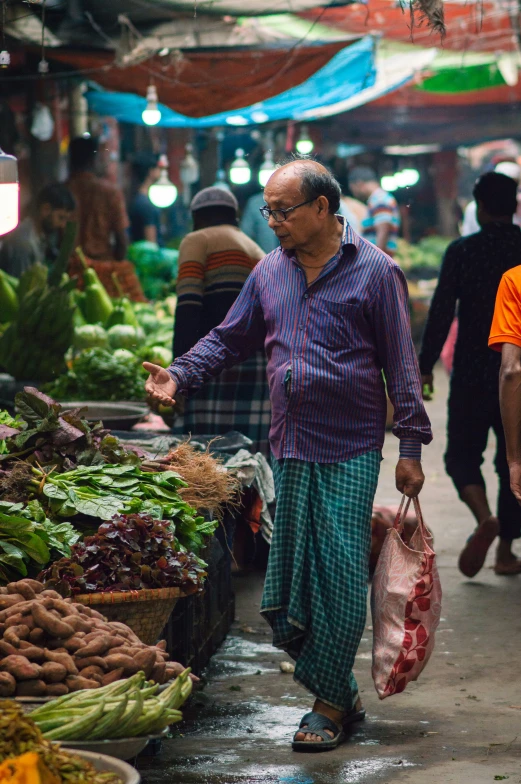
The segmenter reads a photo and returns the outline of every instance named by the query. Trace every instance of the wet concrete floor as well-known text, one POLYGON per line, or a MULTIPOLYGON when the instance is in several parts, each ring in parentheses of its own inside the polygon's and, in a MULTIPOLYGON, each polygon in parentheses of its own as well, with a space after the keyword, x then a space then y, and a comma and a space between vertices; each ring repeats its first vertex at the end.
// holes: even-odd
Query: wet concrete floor
MULTIPOLYGON (((313 699, 278 667, 288 657, 271 647, 268 629, 258 614, 263 578, 259 573, 236 579, 237 619, 230 636, 209 665, 206 687, 194 697, 179 736, 166 741, 158 758, 138 758, 144 784, 257 784, 357 784, 403 782, 407 784, 487 784, 494 781, 521 782, 521 577, 496 577, 489 567, 493 560, 491 552, 486 566, 474 580, 466 580, 457 570, 457 555, 473 526, 470 514, 460 502, 444 471, 446 378, 440 369, 436 377, 439 387, 434 403, 428 404, 437 439, 423 454, 427 482, 422 497, 425 518, 433 531, 445 596, 436 649, 420 681, 409 685, 405 693, 379 702, 371 680, 371 623, 370 615, 354 669, 368 714, 366 721, 356 728, 346 743, 332 753, 300 754, 291 751, 290 740, 302 716, 311 707, 313 699)), ((393 475, 397 452, 397 439, 387 436, 377 501, 384 504, 398 502, 393 475)), ((487 452, 486 474, 491 494, 497 486, 492 468, 493 442, 487 452)))

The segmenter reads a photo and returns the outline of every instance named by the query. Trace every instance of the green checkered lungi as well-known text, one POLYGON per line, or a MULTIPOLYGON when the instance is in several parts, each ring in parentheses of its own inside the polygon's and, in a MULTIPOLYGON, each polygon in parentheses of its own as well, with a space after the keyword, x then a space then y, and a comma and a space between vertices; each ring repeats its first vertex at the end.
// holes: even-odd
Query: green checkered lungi
POLYGON ((261 612, 272 627, 274 646, 282 649, 295 659, 295 680, 322 701, 339 710, 349 712, 358 699, 358 688, 352 670, 365 625, 372 508, 380 467, 381 453, 374 451, 342 463, 321 464, 292 459, 274 461, 277 505, 273 536, 261 608, 261 612))

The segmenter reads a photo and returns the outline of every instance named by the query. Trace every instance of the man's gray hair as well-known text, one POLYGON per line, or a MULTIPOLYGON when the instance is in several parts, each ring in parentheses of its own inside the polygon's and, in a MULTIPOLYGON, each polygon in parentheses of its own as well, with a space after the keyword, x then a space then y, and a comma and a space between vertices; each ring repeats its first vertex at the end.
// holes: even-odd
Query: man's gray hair
POLYGON ((348 180, 349 184, 360 182, 378 182, 378 178, 376 173, 371 167, 367 166, 360 166, 352 168, 348 175, 348 180))
POLYGON ((340 207, 341 191, 341 187, 333 175, 329 170, 320 171, 318 169, 302 166, 301 185, 303 195, 306 200, 312 200, 322 196, 327 198, 329 205, 329 213, 334 214, 338 213, 340 207))

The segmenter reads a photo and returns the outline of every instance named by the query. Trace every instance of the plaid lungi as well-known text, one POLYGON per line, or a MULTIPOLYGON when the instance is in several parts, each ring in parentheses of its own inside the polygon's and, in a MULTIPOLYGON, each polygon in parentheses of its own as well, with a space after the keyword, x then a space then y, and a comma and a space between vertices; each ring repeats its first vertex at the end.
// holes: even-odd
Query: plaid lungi
POLYGON ((203 388, 185 401, 184 414, 175 419, 173 433, 177 436, 189 434, 195 437, 205 435, 223 435, 233 430, 239 431, 253 441, 252 451, 261 451, 265 456, 269 456, 269 444, 268 439, 271 417, 271 410, 266 370, 266 360, 263 352, 258 352, 243 363, 223 372, 217 377, 207 382, 203 388))
POLYGON ((295 680, 322 701, 339 710, 349 712, 358 698, 358 687, 352 671, 356 654, 365 626, 372 509, 378 479, 381 457, 380 452, 374 451, 340 464, 321 464, 292 459, 274 461, 277 507, 261 612, 273 629, 273 644, 295 659, 295 680))

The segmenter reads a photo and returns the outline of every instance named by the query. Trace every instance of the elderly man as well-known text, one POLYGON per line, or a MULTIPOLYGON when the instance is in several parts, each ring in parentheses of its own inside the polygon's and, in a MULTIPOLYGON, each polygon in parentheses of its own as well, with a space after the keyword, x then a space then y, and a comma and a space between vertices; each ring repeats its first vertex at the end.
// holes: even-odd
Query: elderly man
POLYGON ((267 354, 272 414, 270 438, 277 486, 277 513, 261 611, 273 628, 273 643, 295 659, 295 680, 317 697, 312 711, 304 716, 292 748, 319 751, 333 749, 345 738, 343 726, 364 717, 352 668, 365 623, 372 505, 378 479, 386 416, 385 382, 395 409, 394 433, 400 440, 400 457, 396 470, 397 490, 415 497, 422 489, 421 444, 432 440, 430 425, 422 403, 420 377, 410 333, 405 279, 397 265, 377 248, 354 233, 339 215, 340 187, 328 170, 313 161, 295 161, 276 170, 266 186, 264 214, 282 246, 257 264, 223 323, 167 370, 145 363, 150 373, 146 391, 154 401, 171 405, 175 392, 192 392, 224 368, 237 364, 264 345, 267 354))

